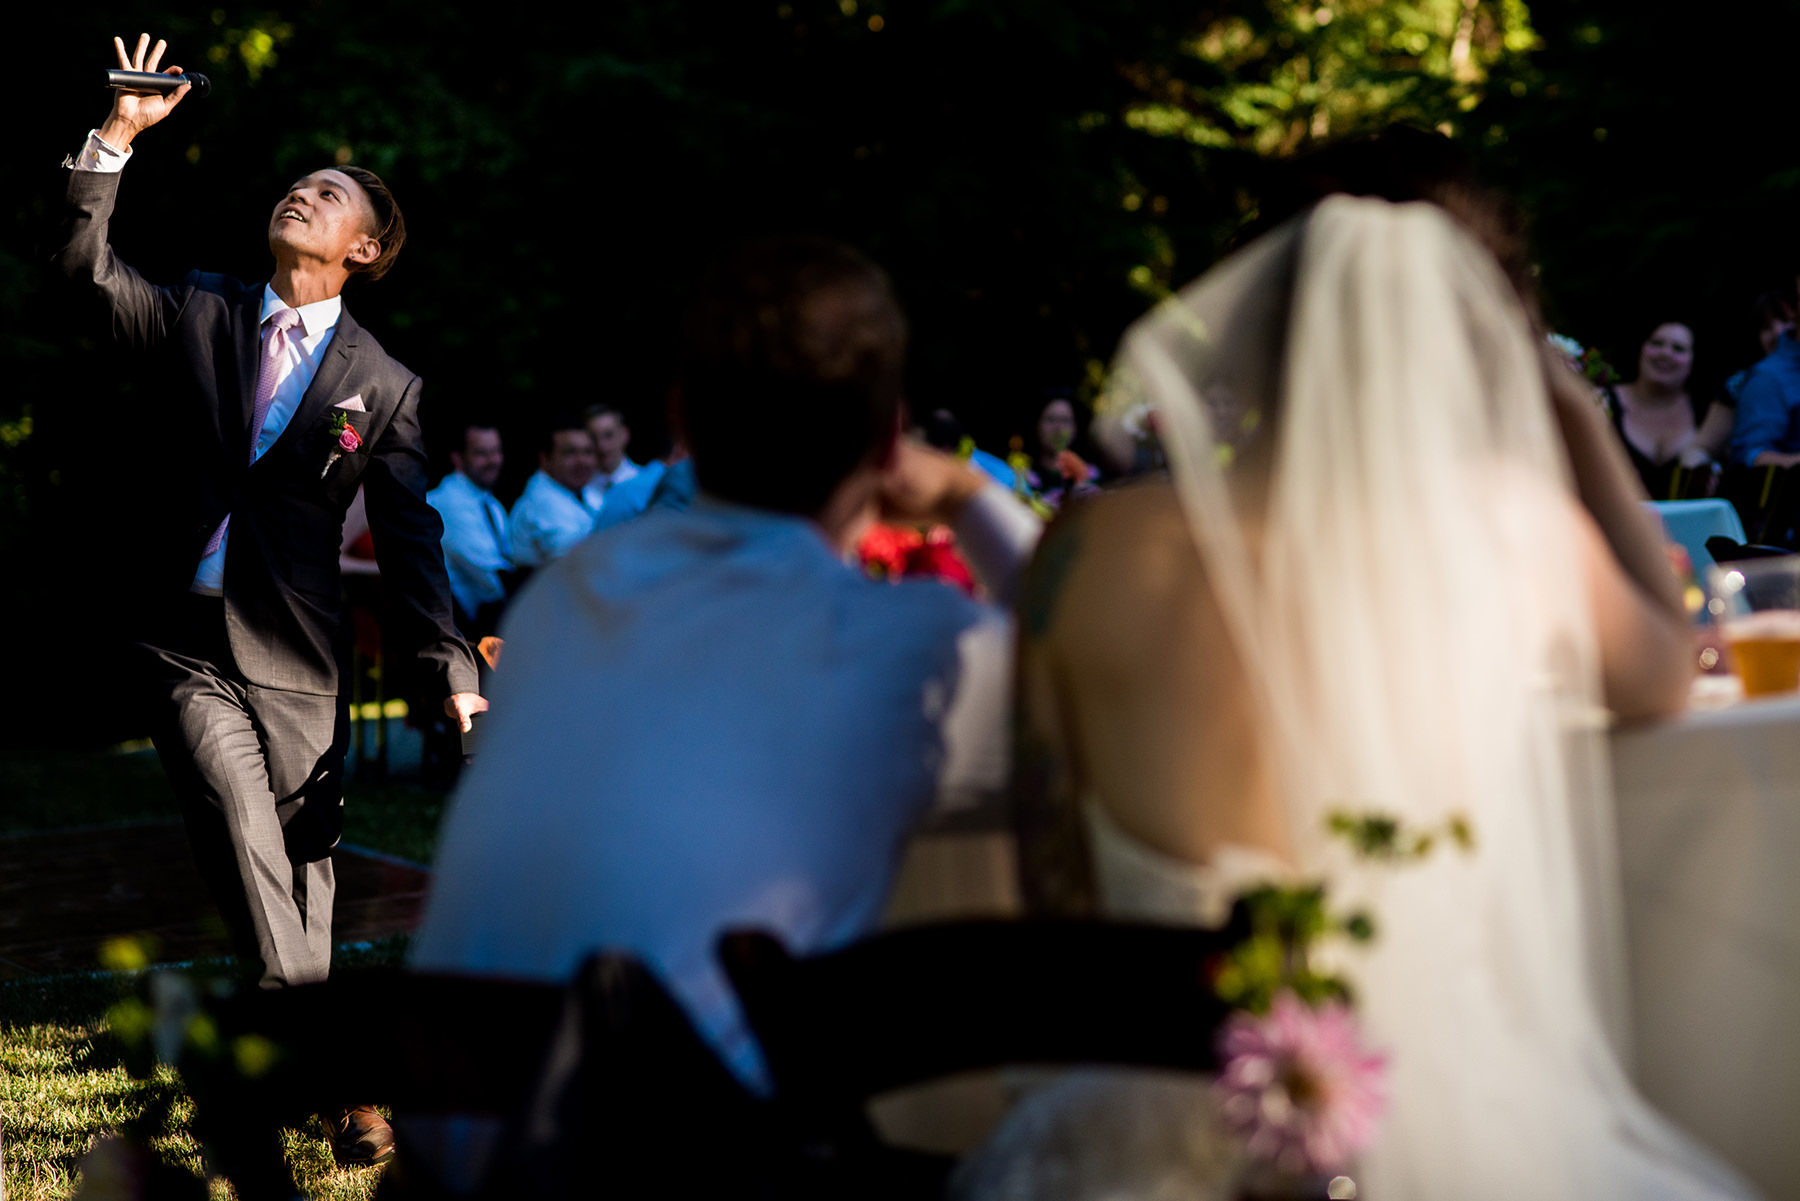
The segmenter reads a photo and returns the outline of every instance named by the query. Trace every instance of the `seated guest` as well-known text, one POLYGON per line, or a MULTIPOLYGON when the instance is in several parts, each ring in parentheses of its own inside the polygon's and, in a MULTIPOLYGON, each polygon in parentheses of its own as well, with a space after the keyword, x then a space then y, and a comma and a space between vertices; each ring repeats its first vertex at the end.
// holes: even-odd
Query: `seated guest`
MULTIPOLYGON (((1762 352, 1758 362, 1774 352, 1782 335, 1791 332, 1795 327, 1793 310, 1787 299, 1778 291, 1767 291, 1758 296, 1751 309, 1751 319, 1762 352)), ((1740 370, 1726 380, 1725 390, 1731 404, 1735 406, 1755 364, 1740 370)))
POLYGON ((1039 411, 1033 430, 1033 450, 1024 480, 1035 495, 1053 510, 1066 500, 1097 492, 1098 473, 1087 460, 1072 450, 1081 432, 1073 399, 1065 390, 1052 391, 1039 411))
POLYGON ((994 596, 1007 599, 1039 532, 1036 520, 1005 490, 955 458, 898 438, 906 325, 884 272, 855 251, 826 239, 790 238, 751 245, 708 278, 684 323, 677 413, 701 492, 688 510, 659 509, 584 543, 539 575, 506 616, 507 653, 483 747, 447 815, 430 901, 411 953, 415 966, 563 981, 597 948, 632 951, 665 981, 724 1060, 751 1087, 766 1086, 766 1068, 714 957, 714 939, 728 927, 764 927, 801 954, 844 944, 877 925, 908 834, 934 804, 1004 786, 1012 635, 1006 614, 933 582, 874 583, 844 561, 871 517, 951 523, 994 596))
POLYGON ((1696 345, 1691 328, 1682 322, 1666 321, 1655 324, 1639 348, 1637 378, 1610 389, 1614 424, 1645 490, 1652 499, 1674 499, 1674 481, 1677 468, 1709 467, 1729 442, 1733 421, 1730 406, 1716 400, 1704 403, 1690 387, 1696 345))
POLYGON ((596 455, 592 435, 581 420, 570 418, 554 423, 547 431, 539 453, 540 468, 531 478, 511 511, 510 524, 513 563, 520 568, 536 568, 563 556, 591 532, 597 512, 584 501, 584 490, 595 475, 596 455))
POLYGON ((1740 388, 1735 426, 1730 445, 1731 461, 1751 466, 1791 466, 1800 462, 1800 354, 1800 346, 1792 328, 1778 335, 1773 350, 1753 367, 1740 388))
POLYGON ((927 444, 965 458, 973 465, 1009 489, 1017 486, 1017 475, 1013 468, 1003 459, 979 448, 966 433, 958 418, 949 409, 937 409, 929 415, 916 432, 927 444))
POLYGON ((584 491, 584 499, 590 508, 600 512, 607 493, 616 485, 624 483, 638 476, 644 467, 627 459, 625 452, 632 437, 620 411, 609 405, 595 405, 584 412, 584 422, 594 440, 597 459, 596 472, 584 491))
POLYGON ((460 631, 471 640, 492 633, 506 598, 513 567, 507 512, 492 492, 503 467, 504 458, 500 431, 486 422, 468 422, 463 427, 460 448, 449 452, 453 469, 425 497, 443 518, 444 532, 442 543, 460 631))

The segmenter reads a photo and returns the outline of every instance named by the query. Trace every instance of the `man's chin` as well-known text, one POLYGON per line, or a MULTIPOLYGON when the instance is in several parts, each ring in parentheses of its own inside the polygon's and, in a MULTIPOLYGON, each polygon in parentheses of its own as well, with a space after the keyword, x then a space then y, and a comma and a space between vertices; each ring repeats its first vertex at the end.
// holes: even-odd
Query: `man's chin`
POLYGON ((285 246, 303 246, 303 236, 303 227, 297 227, 293 222, 278 220, 269 228, 268 241, 271 250, 285 246))

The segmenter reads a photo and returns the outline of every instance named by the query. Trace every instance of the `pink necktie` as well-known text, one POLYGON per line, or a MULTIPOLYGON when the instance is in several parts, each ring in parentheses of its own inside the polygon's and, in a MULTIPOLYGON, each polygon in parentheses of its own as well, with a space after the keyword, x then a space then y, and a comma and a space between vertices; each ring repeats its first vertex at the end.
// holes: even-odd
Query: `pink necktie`
MULTIPOLYGON (((255 462, 257 445, 271 405, 288 347, 287 331, 299 323, 298 313, 290 308, 281 308, 263 322, 262 345, 249 441, 251 462, 255 462)), ((203 559, 217 552, 225 536, 231 518, 228 513, 212 534, 203 552, 203 559)))

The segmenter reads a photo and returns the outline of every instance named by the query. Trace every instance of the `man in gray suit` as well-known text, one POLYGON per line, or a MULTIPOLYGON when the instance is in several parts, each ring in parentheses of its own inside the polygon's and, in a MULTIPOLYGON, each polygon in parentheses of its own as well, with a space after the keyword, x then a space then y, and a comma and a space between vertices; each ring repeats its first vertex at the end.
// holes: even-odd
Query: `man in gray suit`
MULTIPOLYGON (((427 463, 418 424, 420 381, 353 321, 338 295, 351 277, 385 274, 404 238, 404 223, 389 191, 374 174, 353 166, 315 172, 295 182, 272 212, 267 234, 276 269, 266 285, 192 271, 175 286, 153 286, 120 261, 108 242, 108 224, 133 139, 177 107, 186 87, 166 97, 118 92, 106 121, 71 159, 60 268, 101 302, 116 340, 163 357, 150 379, 168 447, 146 449, 172 465, 123 572, 142 622, 136 649, 158 753, 180 799, 193 853, 246 967, 265 988, 322 979, 329 973, 334 882, 328 854, 342 827, 342 776, 349 721, 337 684, 348 625, 341 610, 337 558, 344 513, 361 486, 393 616, 386 630, 391 650, 416 655, 420 691, 436 693, 463 730, 482 708, 473 656, 453 627, 438 515, 425 501, 427 463)), ((391 1136, 362 1117, 339 1115, 339 1157, 365 1162, 391 1153, 391 1136)), ((144 35, 132 56, 114 39, 123 68, 156 71, 165 47, 144 35)))

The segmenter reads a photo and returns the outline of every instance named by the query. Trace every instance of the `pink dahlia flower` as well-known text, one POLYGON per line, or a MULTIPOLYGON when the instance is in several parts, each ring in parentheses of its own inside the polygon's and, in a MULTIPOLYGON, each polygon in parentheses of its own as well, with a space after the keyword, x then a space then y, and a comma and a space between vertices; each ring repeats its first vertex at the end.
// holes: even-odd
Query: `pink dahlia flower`
POLYGON ((1385 1105, 1385 1056, 1362 1049, 1351 1010, 1333 1001, 1313 1010, 1291 993, 1277 994, 1268 1016, 1235 1013, 1221 1033, 1220 1048, 1223 1067, 1214 1087, 1225 1126, 1244 1140, 1249 1155, 1289 1172, 1330 1172, 1344 1168, 1370 1141, 1385 1105))

